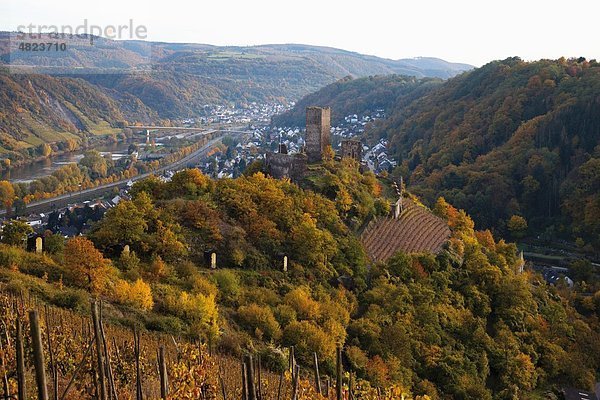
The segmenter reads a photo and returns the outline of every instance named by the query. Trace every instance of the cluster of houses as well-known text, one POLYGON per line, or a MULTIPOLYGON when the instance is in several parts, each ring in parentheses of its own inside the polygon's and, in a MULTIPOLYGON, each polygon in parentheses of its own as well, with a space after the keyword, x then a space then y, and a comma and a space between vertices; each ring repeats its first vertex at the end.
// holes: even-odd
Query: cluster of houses
POLYGON ((261 150, 264 137, 264 133, 262 129, 252 125, 248 134, 242 135, 237 143, 229 146, 225 152, 221 151, 217 151, 197 166, 203 173, 214 178, 236 178, 245 170, 248 165, 255 161, 264 159, 264 154, 261 150))
MULTIPOLYGON (((89 231, 92 223, 100 220, 107 211, 117 205, 121 200, 130 198, 128 192, 133 183, 131 182, 127 186, 119 191, 119 192, 105 198, 68 204, 66 207, 56 209, 50 212, 29 214, 18 218, 27 223, 33 230, 32 238, 42 235, 48 230, 60 234, 66 238, 84 234, 89 231)), ((8 221, 2 221, 2 227, 3 225, 8 221)))
POLYGON ((380 174, 384 172, 390 172, 397 166, 397 162, 388 156, 388 142, 384 139, 380 139, 374 146, 365 150, 363 159, 366 163, 369 168, 377 174, 380 174))
MULTIPOLYGON (((342 146, 342 142, 352 139, 360 139, 366 128, 367 124, 371 123, 379 119, 385 118, 385 113, 381 108, 361 116, 355 114, 349 115, 344 118, 342 122, 335 126, 331 126, 331 146, 339 153, 342 146)), ((267 151, 275 151, 280 145, 284 145, 288 153, 292 154, 301 152, 306 144, 305 139, 304 130, 298 127, 276 127, 266 127, 262 148, 267 151)), ((362 161, 374 172, 379 174, 385 171, 390 172, 393 168, 397 166, 397 161, 388 155, 387 141, 383 139, 371 147, 362 142, 362 161)))
POLYGON ((571 289, 574 285, 574 281, 568 276, 569 272, 569 268, 564 267, 543 265, 538 264, 534 264, 533 269, 541 274, 547 284, 556 286, 561 285, 565 285, 571 289))
POLYGON ((239 105, 232 104, 228 105, 222 105, 208 104, 203 106, 204 116, 197 118, 190 118, 183 121, 184 124, 191 126, 199 124, 209 124, 213 123, 230 124, 248 124, 252 123, 265 124, 269 124, 271 116, 283 112, 289 107, 280 103, 264 103, 250 102, 250 103, 239 105))

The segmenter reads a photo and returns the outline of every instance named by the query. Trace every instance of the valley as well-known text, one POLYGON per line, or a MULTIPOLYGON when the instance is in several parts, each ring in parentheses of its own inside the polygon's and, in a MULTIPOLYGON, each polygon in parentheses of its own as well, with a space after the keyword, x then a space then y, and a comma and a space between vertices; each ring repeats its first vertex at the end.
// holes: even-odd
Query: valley
POLYGON ((37 53, 8 58, 8 33, 0 33, 0 218, 0 396, 29 400, 20 389, 54 398, 123 398, 283 400, 515 400, 569 400, 572 392, 591 396, 600 379, 600 180, 600 63, 580 57, 526 61, 514 56, 478 67, 426 57, 393 60, 327 47, 293 44, 229 46, 93 38, 95 45, 76 47, 59 58, 37 53))

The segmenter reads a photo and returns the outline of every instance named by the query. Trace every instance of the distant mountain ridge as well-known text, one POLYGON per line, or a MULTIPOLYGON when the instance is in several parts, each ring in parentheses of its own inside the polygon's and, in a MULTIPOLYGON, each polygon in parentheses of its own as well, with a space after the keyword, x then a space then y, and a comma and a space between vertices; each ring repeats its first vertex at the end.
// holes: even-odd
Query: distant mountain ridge
POLYGON ((0 150, 14 161, 39 154, 44 143, 65 143, 69 138, 80 142, 89 134, 113 132, 119 121, 140 122, 187 118, 201 115, 206 104, 232 104, 243 105, 250 102, 286 102, 298 100, 304 95, 346 76, 358 77, 387 74, 401 74, 419 77, 430 76, 447 78, 472 67, 465 64, 455 64, 436 59, 390 60, 332 48, 293 44, 244 47, 134 41, 118 41, 93 37, 94 46, 70 43, 65 53, 35 52, 10 54, 9 32, 0 32, 0 150), (13 64, 21 65, 38 74, 11 75, 7 70, 9 61, 13 64), (48 76, 58 58, 68 74, 48 76))
MULTIPOLYGON (((448 78, 473 67, 465 64, 449 63, 440 59, 426 58, 399 60, 390 60, 332 48, 297 44, 265 45, 247 47, 134 41, 115 41, 102 38, 94 38, 94 45, 69 45, 67 51, 51 58, 45 52, 35 53, 29 52, 12 54, 11 65, 38 65, 34 70, 40 73, 52 73, 59 56, 60 72, 72 72, 72 76, 82 78, 100 87, 135 96, 152 109, 162 118, 175 119, 197 115, 204 104, 286 101, 297 100, 305 95, 345 76, 362 77, 373 75, 401 74, 406 76, 448 78)), ((9 63, 8 33, 0 34, 0 61, 9 63)))
MULTIPOLYGON (((93 36, 94 46, 70 44, 68 50, 61 54, 61 66, 88 69, 90 73, 102 70, 130 68, 140 68, 151 62, 153 70, 169 69, 170 64, 174 63, 180 66, 192 62, 221 61, 226 60, 239 62, 243 60, 264 59, 270 62, 292 60, 303 63, 312 62, 326 73, 337 79, 347 75, 358 77, 372 75, 399 74, 420 77, 436 77, 445 79, 474 68, 472 65, 448 62, 439 58, 427 57, 393 60, 330 47, 299 44, 271 44, 251 46, 217 46, 205 44, 156 42, 133 40, 121 40, 117 41, 93 36)), ((29 61, 36 61, 35 65, 49 65, 50 58, 44 54, 17 54, 12 54, 12 62, 18 64, 21 60, 25 65, 29 61)), ((8 63, 9 39, 10 32, 0 32, 0 58, 4 63, 8 63)), ((198 73, 204 71, 192 69, 186 72, 198 73)))

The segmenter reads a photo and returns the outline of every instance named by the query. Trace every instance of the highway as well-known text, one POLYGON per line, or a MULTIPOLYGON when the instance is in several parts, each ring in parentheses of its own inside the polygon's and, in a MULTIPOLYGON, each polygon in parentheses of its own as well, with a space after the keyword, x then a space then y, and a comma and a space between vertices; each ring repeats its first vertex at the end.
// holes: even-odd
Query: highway
MULTIPOLYGON (((213 147, 218 143, 220 143, 226 134, 239 134, 248 132, 234 131, 220 131, 223 133, 212 139, 199 149, 179 160, 171 164, 159 168, 151 172, 143 174, 130 178, 88 189, 69 193, 58 196, 29 203, 26 209, 27 214, 35 213, 50 212, 55 209, 63 208, 70 204, 94 199, 111 192, 116 188, 121 188, 126 186, 129 181, 136 181, 144 179, 153 174, 159 174, 169 170, 176 170, 184 168, 198 158, 203 156, 213 147)), ((7 210, 0 210, 0 216, 4 216, 7 210)), ((218 132, 216 129, 205 133, 208 134, 218 132)))

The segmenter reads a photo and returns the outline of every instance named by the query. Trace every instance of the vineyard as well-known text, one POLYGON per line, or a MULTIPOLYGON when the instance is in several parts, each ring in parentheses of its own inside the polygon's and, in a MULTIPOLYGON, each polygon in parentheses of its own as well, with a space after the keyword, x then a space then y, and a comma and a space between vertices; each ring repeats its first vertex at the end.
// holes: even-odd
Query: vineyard
POLYGON ((342 349, 338 347, 337 377, 333 379, 318 375, 318 361, 315 354, 313 369, 305 371, 295 361, 293 347, 289 351, 289 368, 279 374, 262 368, 260 357, 245 356, 243 360, 221 355, 212 355, 206 345, 177 339, 168 335, 144 332, 104 323, 102 317, 102 305, 92 301, 90 316, 82 315, 41 304, 35 299, 1 293, 0 298, 0 360, 1 398, 23 400, 36 398, 41 400, 94 399, 108 400, 127 399, 234 399, 251 400, 274 399, 391 399, 408 398, 400 389, 391 389, 389 393, 355 384, 351 374, 343 374, 341 361, 342 349))
POLYGON ((447 223, 440 218, 434 215, 428 210, 409 199, 403 199, 403 210, 398 218, 387 217, 374 219, 367 227, 361 237, 369 256, 375 261, 385 261, 398 251, 402 251, 406 253, 418 253, 422 252, 439 253, 450 236, 450 230, 447 223))

